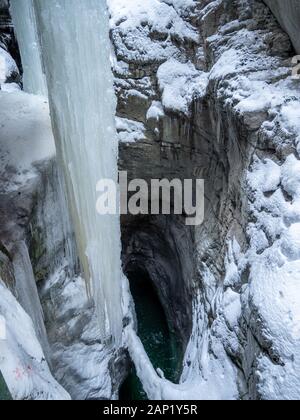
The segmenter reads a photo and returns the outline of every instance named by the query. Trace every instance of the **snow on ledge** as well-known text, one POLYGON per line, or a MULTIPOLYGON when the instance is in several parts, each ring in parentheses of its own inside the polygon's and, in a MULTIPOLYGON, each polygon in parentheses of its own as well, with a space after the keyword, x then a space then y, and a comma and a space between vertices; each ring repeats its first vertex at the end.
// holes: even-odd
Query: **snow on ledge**
POLYGON ((208 85, 208 74, 197 70, 193 64, 189 62, 184 64, 172 58, 161 65, 157 74, 159 86, 162 93, 162 103, 165 109, 189 115, 190 105, 195 98, 204 96, 208 85))
POLYGON ((36 173, 34 165, 39 162, 53 158, 55 155, 55 145, 51 125, 47 100, 43 97, 27 94, 21 91, 9 92, 0 91, 0 158, 1 162, 0 175, 2 185, 0 189, 12 190, 21 186, 31 179, 35 177, 36 173))

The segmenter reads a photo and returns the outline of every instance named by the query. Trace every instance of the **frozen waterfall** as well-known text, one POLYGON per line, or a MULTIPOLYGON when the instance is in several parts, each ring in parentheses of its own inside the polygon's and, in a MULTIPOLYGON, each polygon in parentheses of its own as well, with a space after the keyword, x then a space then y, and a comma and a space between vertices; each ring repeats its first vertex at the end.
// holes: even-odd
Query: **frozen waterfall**
POLYGON ((120 224, 118 216, 99 216, 96 211, 97 196, 96 191, 97 182, 102 179, 111 179, 117 182, 118 172, 117 163, 118 151, 114 116, 116 105, 110 61, 109 23, 105 0, 34 0, 35 11, 38 31, 40 35, 42 58, 47 80, 53 129, 56 142, 58 157, 65 176, 70 207, 80 259, 88 287, 94 300, 99 316, 103 338, 113 338, 116 343, 120 343, 122 328, 121 297, 121 257, 120 224))
POLYGON ((38 94, 46 96, 47 94, 47 90, 45 76, 42 69, 40 49, 36 26, 36 22, 33 4, 33 0, 11 0, 10 5, 11 13, 13 18, 14 26, 20 49, 22 61, 23 73, 23 82, 24 90, 29 93, 38 94))

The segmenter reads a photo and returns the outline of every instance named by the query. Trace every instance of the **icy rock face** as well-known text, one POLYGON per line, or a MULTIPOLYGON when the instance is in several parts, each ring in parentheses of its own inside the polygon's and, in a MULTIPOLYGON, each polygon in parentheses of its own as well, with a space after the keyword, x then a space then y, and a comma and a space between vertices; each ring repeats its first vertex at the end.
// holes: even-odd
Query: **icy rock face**
POLYGON ((46 325, 52 352, 52 363, 56 378, 68 391, 74 400, 92 400, 115 399, 118 395, 118 389, 126 369, 124 357, 116 352, 108 343, 104 343, 102 337, 94 304, 87 298, 85 282, 80 276, 70 277, 67 264, 54 272, 52 276, 41 284, 40 293, 46 319, 46 325), (114 371, 113 366, 118 371, 114 371))
POLYGON ((64 172, 68 193, 68 200, 71 210, 80 260, 84 271, 84 277, 94 299, 98 314, 103 339, 111 336, 116 343, 120 343, 122 326, 121 297, 120 230, 118 216, 99 216, 96 210, 97 194, 96 187, 98 182, 103 179, 117 180, 117 147, 114 117, 115 101, 109 57, 110 47, 106 3, 102 1, 90 0, 84 2, 56 0, 52 2, 37 0, 35 4, 39 33, 41 37, 43 60, 47 77, 51 112, 59 160, 64 172))
POLYGON ((23 87, 26 92, 41 95, 47 96, 47 91, 46 82, 42 66, 40 50, 40 45, 38 37, 33 0, 12 0, 10 3, 10 9, 21 55, 23 72, 23 87))
POLYGON ((270 8, 282 26, 285 31, 289 34, 297 52, 300 54, 300 43, 299 39, 300 21, 300 3, 296 0, 287 0, 283 2, 279 0, 264 0, 265 2, 270 8))
MULTIPOLYGON (((128 331, 128 347, 148 395, 153 397, 178 397, 178 390, 187 390, 197 399, 299 399, 299 371, 298 312, 295 304, 300 293, 297 283, 299 256, 298 230, 299 216, 298 196, 299 130, 299 83, 291 79, 291 59, 293 52, 289 38, 280 28, 268 9, 261 1, 249 0, 188 1, 154 2, 150 11, 148 3, 109 1, 112 14, 111 27, 116 56, 114 60, 115 81, 118 98, 118 117, 143 125, 143 138, 126 143, 123 133, 120 148, 120 167, 129 171, 130 178, 203 177, 206 181, 206 222, 190 236, 196 262, 191 278, 193 299, 193 331, 186 353, 182 378, 179 388, 162 380, 153 369, 133 330, 128 331), (186 92, 197 78, 208 82, 200 91, 186 92), (160 14, 159 9, 171 7, 168 14, 160 14), (183 65, 192 70, 183 73, 178 71, 183 65), (134 49, 130 48, 132 40, 137 40, 134 49), (182 104, 179 110, 169 104, 182 104), (181 38, 175 31, 180 26, 181 38), (220 382, 220 378, 226 378, 225 384, 220 382), (190 83, 184 83, 185 74, 190 83)), ((123 219, 125 234, 133 222, 123 219)), ((132 247, 125 250, 125 258, 130 258, 132 247)), ((192 289, 184 280, 184 290, 192 289)), ((160 227, 162 236, 168 232, 160 227)))

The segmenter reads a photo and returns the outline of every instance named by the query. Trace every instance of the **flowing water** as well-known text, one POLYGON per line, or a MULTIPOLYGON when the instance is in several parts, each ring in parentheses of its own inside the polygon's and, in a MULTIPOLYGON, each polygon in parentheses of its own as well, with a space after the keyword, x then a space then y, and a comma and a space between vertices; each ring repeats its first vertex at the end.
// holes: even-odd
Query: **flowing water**
MULTIPOLYGON (((136 276, 130 276, 130 286, 132 295, 134 299, 136 312, 138 323, 138 334, 151 361, 155 369, 161 369, 164 374, 165 378, 175 383, 179 382, 182 365, 182 347, 180 342, 175 335, 170 331, 164 311, 159 299, 150 279, 138 275, 136 276)), ((144 391, 141 382, 137 376, 134 367, 120 390, 120 400, 147 400, 147 396, 144 391)))

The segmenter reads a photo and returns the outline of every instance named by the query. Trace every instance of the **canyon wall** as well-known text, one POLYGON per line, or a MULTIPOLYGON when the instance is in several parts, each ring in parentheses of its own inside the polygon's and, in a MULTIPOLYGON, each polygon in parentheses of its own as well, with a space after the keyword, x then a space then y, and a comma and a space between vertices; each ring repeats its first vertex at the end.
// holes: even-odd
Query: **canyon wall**
POLYGON ((300 31, 300 4, 298 0, 264 0, 265 2, 270 8, 282 27, 289 35, 298 54, 300 54, 300 39, 299 35, 300 31))
MULTIPOLYGON (((278 289, 294 286, 287 272, 291 257, 292 250, 281 250, 285 235, 291 235, 297 220, 289 211, 289 201, 294 209, 297 200, 287 195, 288 187, 284 172, 297 154, 297 117, 293 123, 292 106, 297 107, 299 98, 297 81, 291 81, 291 59, 294 53, 290 40, 280 27, 268 8, 259 0, 202 0, 194 2, 162 2, 154 7, 152 2, 146 2, 133 10, 119 0, 111 0, 112 26, 111 36, 115 49, 114 66, 118 104, 117 124, 120 142, 120 168, 129 170, 129 178, 205 178, 205 223, 192 230, 185 256, 193 266, 188 277, 181 276, 181 301, 176 299, 180 311, 173 311, 173 324, 182 325, 181 313, 193 314, 192 336, 188 346, 181 383, 190 393, 184 394, 183 388, 171 388, 153 375, 150 380, 139 370, 143 383, 151 393, 151 379, 163 390, 161 395, 192 395, 197 399, 215 398, 228 399, 289 399, 298 397, 296 368, 298 359, 297 340, 293 333, 297 321, 297 310, 287 296, 282 297, 293 312, 291 328, 286 329, 287 319, 282 314, 281 303, 274 301, 278 289), (184 296, 192 296, 192 301, 186 305, 184 296), (283 282, 278 271, 281 263, 283 282), (291 220, 285 225, 285 216, 291 220), (226 384, 219 379, 226 377, 226 384)), ((124 262, 134 260, 149 261, 163 261, 149 238, 159 229, 160 237, 168 238, 170 229, 155 217, 147 223, 147 236, 143 231, 143 222, 135 228, 131 219, 123 219, 124 245, 124 262), (128 233, 137 239, 132 243, 128 240, 128 233)), ((172 282, 161 275, 161 289, 172 290, 172 282)), ((132 345, 131 350, 137 367, 143 365, 132 345)), ((149 276, 157 286, 157 278, 151 267, 149 276)), ((168 301, 161 296, 164 307, 168 301)))

